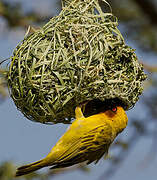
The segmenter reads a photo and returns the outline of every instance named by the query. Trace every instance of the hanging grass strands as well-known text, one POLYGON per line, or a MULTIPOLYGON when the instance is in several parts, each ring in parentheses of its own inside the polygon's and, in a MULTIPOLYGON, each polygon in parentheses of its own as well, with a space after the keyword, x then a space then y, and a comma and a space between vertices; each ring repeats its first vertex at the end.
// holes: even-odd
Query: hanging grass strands
POLYGON ((138 61, 133 49, 126 45, 122 36, 117 27, 117 19, 110 13, 103 13, 97 0, 62 0, 62 10, 59 15, 53 18, 43 27, 32 34, 26 35, 24 39, 16 48, 11 59, 10 69, 8 75, 8 83, 11 96, 19 110, 29 119, 37 122, 46 123, 70 123, 74 115, 74 110, 77 105, 87 101, 89 102, 85 109, 86 115, 94 113, 98 104, 102 106, 109 98, 123 103, 126 110, 134 106, 142 92, 143 89, 141 85, 146 78, 142 66, 138 61))

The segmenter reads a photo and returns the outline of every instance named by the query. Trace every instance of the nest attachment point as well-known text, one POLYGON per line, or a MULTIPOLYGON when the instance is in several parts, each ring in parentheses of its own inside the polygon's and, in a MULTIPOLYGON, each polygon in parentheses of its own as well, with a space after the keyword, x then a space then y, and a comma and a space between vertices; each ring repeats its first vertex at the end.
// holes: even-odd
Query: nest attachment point
POLYGON ((76 106, 84 102, 95 102, 87 106, 86 113, 87 116, 95 111, 96 103, 100 104, 109 99, 117 99, 124 105, 125 111, 134 106, 142 92, 142 82, 146 79, 146 75, 144 74, 142 65, 139 63, 134 51, 132 48, 126 45, 122 36, 117 27, 117 20, 112 13, 103 13, 97 0, 74 0, 66 6, 63 6, 61 13, 57 16, 51 19, 45 26, 31 34, 27 34, 22 42, 15 49, 11 58, 10 68, 8 74, 8 83, 11 96, 17 107, 28 119, 43 123, 70 123, 74 115, 74 110, 76 106))

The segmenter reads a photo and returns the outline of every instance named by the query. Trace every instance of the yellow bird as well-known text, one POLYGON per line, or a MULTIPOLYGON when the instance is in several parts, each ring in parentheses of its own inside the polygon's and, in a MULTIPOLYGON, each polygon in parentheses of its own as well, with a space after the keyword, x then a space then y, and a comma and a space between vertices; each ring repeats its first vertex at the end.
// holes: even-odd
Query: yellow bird
POLYGON ((78 163, 85 162, 88 164, 94 162, 94 160, 96 164, 103 155, 108 153, 109 147, 119 133, 123 131, 127 124, 128 119, 125 112, 123 108, 119 106, 115 106, 105 111, 94 115, 89 117, 85 118, 81 110, 81 107, 76 107, 75 112, 76 119, 70 126, 63 136, 59 140, 48 155, 43 159, 36 162, 18 168, 16 172, 16 176, 19 176, 27 174, 39 169, 44 168, 42 167, 52 166, 51 169, 68 167, 78 163))

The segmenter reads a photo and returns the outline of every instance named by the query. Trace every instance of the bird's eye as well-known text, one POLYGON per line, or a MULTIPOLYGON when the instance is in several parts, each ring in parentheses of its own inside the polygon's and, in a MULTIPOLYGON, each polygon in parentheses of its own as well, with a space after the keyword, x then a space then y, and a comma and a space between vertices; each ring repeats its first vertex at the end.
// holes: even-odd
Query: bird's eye
POLYGON ((113 111, 111 112, 116 112, 117 111, 117 107, 113 107, 111 110, 113 111))

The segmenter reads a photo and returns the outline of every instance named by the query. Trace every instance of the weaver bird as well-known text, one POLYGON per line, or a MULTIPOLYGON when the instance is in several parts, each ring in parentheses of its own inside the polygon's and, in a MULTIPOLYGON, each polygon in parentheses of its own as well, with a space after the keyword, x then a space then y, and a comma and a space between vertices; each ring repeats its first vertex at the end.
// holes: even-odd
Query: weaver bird
POLYGON ((27 174, 39 169, 44 168, 42 167, 52 166, 51 169, 68 167, 78 163, 85 162, 88 164, 94 162, 94 160, 96 164, 103 155, 108 153, 109 147, 119 133, 121 133, 127 125, 128 120, 125 112, 123 108, 119 106, 114 106, 114 107, 89 117, 85 118, 81 110, 81 107, 76 107, 75 111, 75 115, 76 119, 70 126, 63 136, 59 140, 48 155, 43 159, 36 162, 18 168, 16 172, 16 176, 19 176, 27 174))

